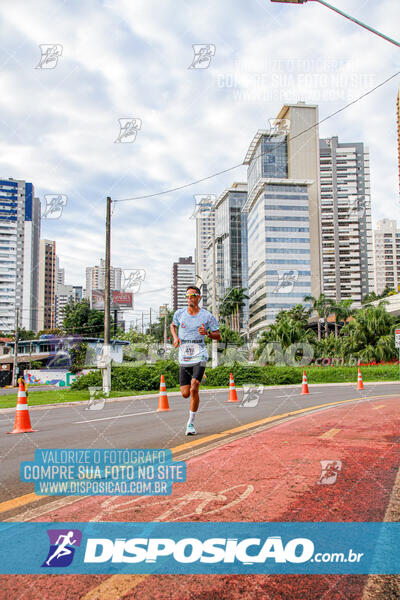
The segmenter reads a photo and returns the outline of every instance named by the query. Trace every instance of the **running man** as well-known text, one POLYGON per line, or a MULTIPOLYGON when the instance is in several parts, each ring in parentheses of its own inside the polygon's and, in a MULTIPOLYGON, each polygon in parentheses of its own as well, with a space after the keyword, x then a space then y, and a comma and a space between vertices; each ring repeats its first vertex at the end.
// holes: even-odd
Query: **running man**
POLYGON ((179 377, 182 396, 186 398, 190 397, 190 410, 185 435, 195 435, 194 420, 199 404, 199 388, 205 369, 208 358, 208 354, 205 343, 205 336, 217 341, 221 340, 218 322, 214 316, 208 311, 198 306, 201 296, 199 288, 195 286, 188 286, 186 294, 188 304, 187 308, 178 309, 175 313, 170 328, 173 338, 173 343, 175 348, 179 346, 179 356, 180 372, 179 377))
POLYGON ((73 531, 69 531, 66 535, 61 534, 58 538, 56 542, 57 547, 55 551, 52 556, 50 556, 46 563, 49 567, 51 562, 55 557, 59 558, 63 556, 71 554, 71 550, 66 546, 75 544, 77 540, 72 539, 74 534, 73 531))

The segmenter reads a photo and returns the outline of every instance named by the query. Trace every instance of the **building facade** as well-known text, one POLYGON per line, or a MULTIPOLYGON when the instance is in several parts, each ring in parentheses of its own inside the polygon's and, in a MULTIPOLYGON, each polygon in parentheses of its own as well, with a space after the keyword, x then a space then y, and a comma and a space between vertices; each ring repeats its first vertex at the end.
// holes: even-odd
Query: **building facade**
POLYGON ((38 270, 40 230, 40 200, 34 197, 34 188, 32 183, 11 179, 0 179, 0 326, 0 330, 4 332, 14 332, 16 324, 16 311, 19 311, 19 325, 27 329, 37 330, 38 308, 38 289, 39 275, 38 270))
POLYGON ((196 203, 194 216, 196 219, 196 238, 195 261, 195 272, 197 285, 202 288, 202 306, 205 308, 211 308, 211 297, 208 291, 207 282, 207 249, 214 237, 215 231, 215 220, 214 203, 216 196, 209 194, 210 195, 196 196, 195 199, 196 203))
MULTIPOLYGON (((216 296, 218 306, 231 288, 245 288, 247 294, 248 282, 247 213, 242 211, 247 199, 247 183, 239 183, 235 182, 220 195, 214 202, 215 228, 216 296)), ((213 284, 212 269, 212 246, 213 240, 211 239, 207 247, 207 269, 206 274, 207 288, 211 297, 213 284)), ((240 328, 247 328, 249 313, 248 299, 240 313, 240 328)))
POLYGON ((398 164, 399 186, 399 192, 400 190, 400 85, 399 88, 397 96, 396 108, 397 128, 397 135, 398 155, 398 164))
POLYGON ((76 303, 81 301, 83 296, 83 291, 82 286, 64 285, 57 285, 56 290, 55 304, 56 310, 55 320, 56 322, 56 327, 61 327, 63 323, 64 315, 64 307, 68 304, 76 303))
POLYGON ((191 256, 188 257, 180 257, 178 261, 173 263, 172 274, 172 300, 171 304, 174 310, 185 307, 187 306, 186 293, 188 285, 195 285, 195 264, 191 256))
POLYGON ((377 226, 373 233, 374 265, 374 290, 377 295, 381 295, 386 287, 400 291, 400 230, 397 226, 396 220, 384 219, 377 222, 377 226))
POLYGON ((248 198, 244 208, 248 215, 248 221, 249 307, 250 311, 249 326, 249 336, 253 339, 264 329, 274 321, 279 311, 289 309, 296 304, 303 303, 304 296, 311 294, 311 280, 310 205, 309 188, 315 181, 306 179, 290 179, 288 131, 272 132, 264 130, 259 130, 251 143, 244 162, 248 165, 248 198))
MULTIPOLYGON (((105 263, 104 259, 100 259, 100 264, 96 266, 86 268, 86 296, 92 303, 92 291, 95 290, 105 291, 105 263)), ((110 290, 121 291, 122 269, 110 266, 110 290)))
POLYGON ((51 240, 42 239, 40 242, 39 267, 39 298, 38 321, 38 330, 46 330, 55 328, 56 324, 56 303, 55 299, 56 295, 56 242, 51 240))
POLYGON ((323 290, 326 295, 336 301, 352 298, 356 306, 361 304, 362 298, 374 289, 372 234, 369 153, 362 143, 340 143, 337 137, 320 140, 321 213, 322 262, 323 290))

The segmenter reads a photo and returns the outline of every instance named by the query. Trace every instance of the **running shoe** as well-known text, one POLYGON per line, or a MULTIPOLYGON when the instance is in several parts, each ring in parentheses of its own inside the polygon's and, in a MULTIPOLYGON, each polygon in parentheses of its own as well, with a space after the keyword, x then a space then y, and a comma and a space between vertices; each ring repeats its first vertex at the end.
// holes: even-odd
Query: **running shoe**
POLYGON ((186 427, 186 430, 185 435, 196 435, 196 431, 193 424, 189 423, 188 423, 186 427))

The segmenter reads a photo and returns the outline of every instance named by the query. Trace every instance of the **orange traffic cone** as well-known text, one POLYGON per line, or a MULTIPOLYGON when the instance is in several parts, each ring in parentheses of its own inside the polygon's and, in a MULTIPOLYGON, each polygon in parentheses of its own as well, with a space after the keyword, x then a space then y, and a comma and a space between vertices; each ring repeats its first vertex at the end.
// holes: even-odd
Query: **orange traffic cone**
POLYGON ((160 389, 158 401, 158 411, 166 411, 170 410, 168 400, 164 375, 162 373, 160 380, 160 389))
POLYGON ((358 373, 357 388, 355 389, 360 390, 364 389, 363 382, 363 381, 360 368, 358 369, 358 373))
POLYGON ((234 381, 232 372, 231 374, 230 372, 229 392, 229 398, 227 402, 238 402, 238 399, 234 381))
POLYGON ((7 433, 12 434, 32 432, 37 431, 32 429, 30 420, 28 404, 27 403, 27 398, 23 381, 19 381, 19 386, 17 400, 15 420, 14 427, 13 431, 7 433))
POLYGON ((306 374, 304 369, 303 373, 302 386, 301 394, 309 394, 309 391, 307 379, 306 374))

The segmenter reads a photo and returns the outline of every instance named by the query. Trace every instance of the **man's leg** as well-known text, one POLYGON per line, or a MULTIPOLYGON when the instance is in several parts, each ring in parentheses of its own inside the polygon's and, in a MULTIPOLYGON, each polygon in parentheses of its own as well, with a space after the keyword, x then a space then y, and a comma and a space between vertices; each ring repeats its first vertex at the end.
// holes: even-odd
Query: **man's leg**
POLYGON ((181 385, 180 387, 182 396, 185 398, 188 398, 190 395, 190 385, 181 385))
POLYGON ((195 434, 194 424, 193 426, 195 416, 197 412, 199 405, 199 388, 204 372, 205 368, 205 364, 199 363, 193 366, 193 376, 191 380, 190 391, 190 409, 189 420, 187 426, 187 434, 195 434))
POLYGON ((199 403, 199 391, 200 381, 194 378, 191 380, 190 391, 190 411, 194 413, 196 413, 198 409, 199 403))
POLYGON ((188 398, 190 395, 190 385, 192 377, 192 368, 190 367, 181 365, 179 373, 179 381, 180 385, 181 393, 184 398, 188 398))

